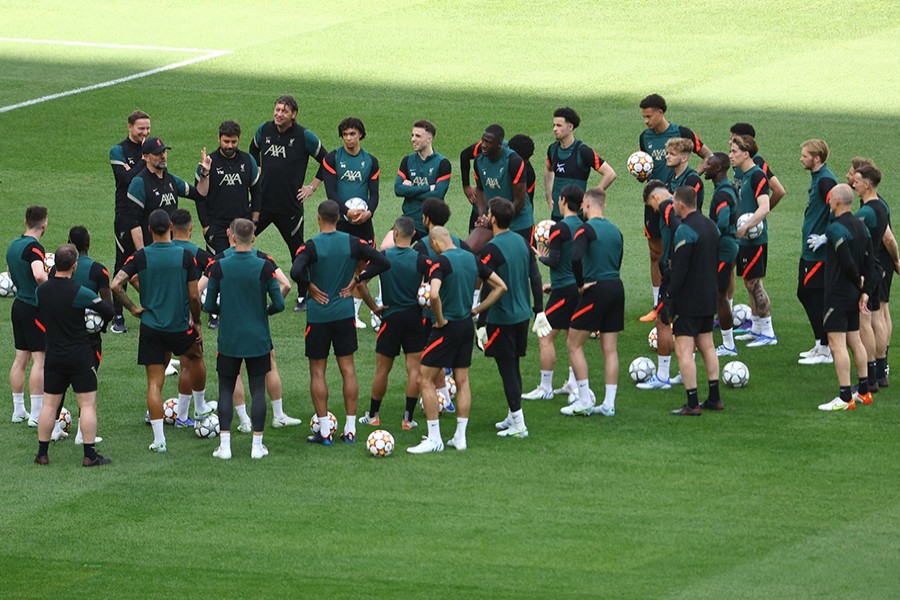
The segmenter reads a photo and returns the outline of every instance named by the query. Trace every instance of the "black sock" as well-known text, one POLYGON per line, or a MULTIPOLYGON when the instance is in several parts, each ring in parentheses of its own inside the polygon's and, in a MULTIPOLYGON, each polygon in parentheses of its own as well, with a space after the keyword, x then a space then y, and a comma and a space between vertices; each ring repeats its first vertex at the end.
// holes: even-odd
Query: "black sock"
POLYGON ((370 398, 370 405, 369 416, 373 417, 378 415, 382 401, 381 399, 377 400, 374 398, 370 398))
POLYGON ((412 421, 416 404, 417 404, 417 398, 406 396, 406 406, 404 416, 405 420, 412 421))
POLYGON ((39 441, 39 446, 38 455, 39 457, 44 456, 44 457, 48 456, 48 451, 50 442, 48 440, 47 442, 39 441))
POLYGON ((877 384, 876 365, 875 361, 871 361, 867 363, 867 380, 873 382, 872 388, 873 388, 872 392, 877 392, 877 384))
POLYGON ((839 396, 841 400, 847 403, 851 402, 852 396, 852 386, 840 386, 839 396))
POLYGON ((697 388, 694 388, 686 390, 687 396, 687 403, 690 408, 695 408, 699 406, 698 393, 697 388))
POLYGON ((95 444, 89 444, 85 443, 83 446, 84 453, 84 457, 87 459, 92 460, 96 459, 97 455, 95 448, 95 444))
POLYGON ((709 383, 709 401, 713 403, 717 403, 720 401, 719 380, 710 380, 709 383))
POLYGON ((885 358, 876 358, 876 373, 877 379, 882 380, 886 378, 886 365, 887 361, 885 356, 885 358))
POLYGON ((868 379, 867 377, 859 377, 858 382, 858 394, 861 396, 866 394, 869 392, 868 379))

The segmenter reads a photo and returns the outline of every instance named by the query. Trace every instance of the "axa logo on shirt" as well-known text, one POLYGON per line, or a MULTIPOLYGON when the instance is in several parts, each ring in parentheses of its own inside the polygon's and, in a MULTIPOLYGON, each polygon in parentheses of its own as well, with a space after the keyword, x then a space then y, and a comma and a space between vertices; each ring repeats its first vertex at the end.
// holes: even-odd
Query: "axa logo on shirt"
POLYGON ((498 178, 490 177, 486 177, 484 180, 484 187, 492 189, 499 189, 501 186, 498 178))
POLYGON ((556 168, 556 172, 559 173, 565 173, 565 164, 563 163, 557 163, 556 168))
POLYGON ((286 150, 285 146, 281 145, 274 144, 269 146, 266 150, 264 154, 265 155, 276 157, 286 158, 286 150))
POLYGON ((664 161, 667 155, 665 147, 658 149, 652 149, 652 157, 655 163, 661 160, 664 161))
POLYGON ((220 186, 226 185, 229 186, 242 185, 242 180, 240 174, 236 173, 230 174, 225 174, 222 179, 220 186))
POLYGON ((431 185, 426 177, 422 177, 418 176, 420 177, 413 177, 412 182, 413 184, 418 186, 421 185, 431 185))
POLYGON ((341 176, 341 180, 352 182, 363 182, 363 177, 361 171, 345 170, 341 176))
POLYGON ((177 205, 177 198, 174 193, 167 192, 161 194, 159 204, 161 206, 177 205))

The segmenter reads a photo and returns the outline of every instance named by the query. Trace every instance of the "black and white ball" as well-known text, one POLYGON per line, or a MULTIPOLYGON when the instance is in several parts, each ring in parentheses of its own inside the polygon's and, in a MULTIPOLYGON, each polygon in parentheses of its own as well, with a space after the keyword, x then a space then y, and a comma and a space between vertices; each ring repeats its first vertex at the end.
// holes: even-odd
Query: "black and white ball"
POLYGON ((93 334, 99 333, 102 329, 104 324, 103 318, 96 312, 90 309, 85 309, 85 313, 84 317, 86 330, 90 333, 93 334))
POLYGON ((740 361, 731 361, 724 366, 722 373, 722 378, 728 387, 737 388, 745 387, 749 383, 750 374, 747 365, 740 361))
POLYGON ((647 357, 642 357, 637 358, 632 361, 629 367, 629 375, 634 383, 641 383, 650 379, 656 372, 656 367, 654 361, 647 357))

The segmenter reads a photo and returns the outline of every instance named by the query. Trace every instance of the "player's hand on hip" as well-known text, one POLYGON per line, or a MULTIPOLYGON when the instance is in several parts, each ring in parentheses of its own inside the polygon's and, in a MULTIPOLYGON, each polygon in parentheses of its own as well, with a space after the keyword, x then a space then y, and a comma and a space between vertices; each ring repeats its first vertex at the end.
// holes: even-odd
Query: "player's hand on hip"
POLYGON ((314 284, 310 283, 308 290, 308 296, 318 303, 324 305, 328 303, 329 301, 328 295, 320 289, 314 284))

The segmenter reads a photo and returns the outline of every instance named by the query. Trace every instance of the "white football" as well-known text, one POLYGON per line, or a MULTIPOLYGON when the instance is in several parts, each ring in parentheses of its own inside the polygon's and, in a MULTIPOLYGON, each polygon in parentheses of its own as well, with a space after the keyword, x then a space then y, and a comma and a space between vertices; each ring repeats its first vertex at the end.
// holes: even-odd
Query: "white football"
POLYGON ((163 402, 164 424, 169 425, 174 425, 177 417, 177 398, 169 398, 163 402))
POLYGON ((9 273, 10 272, 0 272, 0 297, 11 297, 15 296, 16 288, 14 283, 9 273))
MULTIPOLYGON (((318 414, 314 414, 310 421, 310 428, 313 433, 319 433, 320 429, 318 414)), ((338 423, 337 419, 335 415, 329 411, 327 415, 330 419, 332 423, 332 433, 338 429, 338 423)))
POLYGON ((393 452, 395 445, 395 441, 392 435, 385 430, 379 429, 369 433, 366 444, 369 454, 375 457, 384 457, 388 456, 393 452))
POLYGON ((200 438, 214 438, 218 436, 220 432, 220 427, 218 415, 216 413, 212 413, 201 419, 195 421, 195 426, 194 430, 196 435, 200 438))
POLYGON ((368 210, 368 205, 366 201, 359 197, 355 197, 348 200, 344 203, 346 208, 349 210, 368 210))
POLYGON ((55 254, 49 252, 45 254, 44 261, 44 266, 45 272, 49 273, 55 265, 55 254))
MULTIPOLYGON (((755 240, 761 236, 764 230, 764 221, 759 223, 747 230, 746 237, 751 240, 755 240)), ((746 224, 752 217, 754 213, 745 213, 740 215, 737 221, 737 227, 739 228, 746 224)))
POLYGON ((658 350, 658 332, 655 326, 648 335, 648 343, 651 349, 655 351, 658 350))
POLYGON ((738 327, 746 321, 750 319, 752 315, 752 311, 748 304, 737 304, 732 309, 734 327, 738 327))
POLYGON ((629 374, 633 382, 640 383, 647 381, 656 373, 656 367, 654 361, 647 357, 638 357, 632 361, 629 367, 629 374))
POLYGON ((748 367, 742 361, 731 361, 725 365, 722 371, 722 378, 728 387, 737 388, 745 387, 749 381, 750 375, 748 367))
POLYGON ((72 421, 72 416, 70 412, 67 408, 63 407, 60 409, 60 413, 57 420, 62 431, 68 432, 72 421))
POLYGON ((431 288, 430 283, 423 283, 419 288, 417 294, 417 300, 418 304, 422 307, 429 308, 431 307, 431 288))
POLYGON ((654 161, 650 154, 642 151, 637 151, 630 155, 626 164, 627 170, 639 181, 645 181, 649 178, 654 166, 654 161))
POLYGON ((104 324, 103 318, 97 313, 90 309, 85 309, 85 313, 84 317, 86 329, 91 334, 99 333, 101 331, 104 324))
POLYGON ((549 246, 549 237, 552 227, 555 227, 556 222, 552 220, 542 220, 534 227, 534 240, 535 244, 545 247, 549 246))

